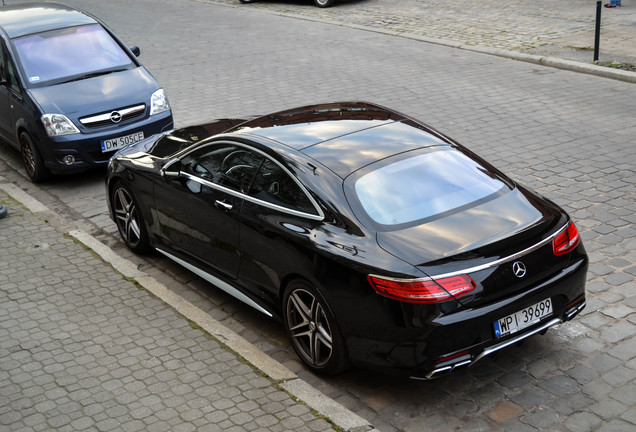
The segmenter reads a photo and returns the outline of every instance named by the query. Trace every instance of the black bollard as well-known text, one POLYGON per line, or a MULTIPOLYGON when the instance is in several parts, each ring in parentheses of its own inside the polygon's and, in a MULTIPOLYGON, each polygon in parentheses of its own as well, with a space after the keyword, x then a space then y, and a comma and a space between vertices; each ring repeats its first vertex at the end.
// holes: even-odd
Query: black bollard
POLYGON ((595 38, 594 51, 594 62, 597 62, 599 58, 600 33, 601 23, 601 19, 602 1, 597 1, 596 14, 595 38))

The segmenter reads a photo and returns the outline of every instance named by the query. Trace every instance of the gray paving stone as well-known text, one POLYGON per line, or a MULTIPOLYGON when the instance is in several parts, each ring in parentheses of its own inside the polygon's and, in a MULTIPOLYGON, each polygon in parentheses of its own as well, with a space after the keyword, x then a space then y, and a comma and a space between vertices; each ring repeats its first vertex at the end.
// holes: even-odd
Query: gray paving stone
POLYGON ((554 397, 553 395, 541 389, 535 388, 531 388, 515 395, 510 396, 511 400, 517 404, 525 408, 531 408, 540 405, 549 403, 554 397))
POLYGON ((631 337, 636 333, 636 326, 628 322, 621 321, 603 330, 600 335, 602 339, 610 343, 615 343, 620 341, 626 338, 631 337))
POLYGON ((543 407, 539 407, 529 414, 523 416, 521 421, 528 423, 528 424, 541 430, 545 430, 550 428, 556 423, 562 421, 562 417, 554 411, 548 408, 543 407))
POLYGON ((630 423, 623 421, 619 419, 615 419, 601 426, 597 430, 600 432, 629 432, 633 431, 634 425, 630 423))
POLYGON ((598 430, 598 428, 602 423, 602 419, 593 413, 585 412, 580 412, 582 413, 577 413, 565 420, 564 424, 570 431, 575 432, 590 432, 598 430))

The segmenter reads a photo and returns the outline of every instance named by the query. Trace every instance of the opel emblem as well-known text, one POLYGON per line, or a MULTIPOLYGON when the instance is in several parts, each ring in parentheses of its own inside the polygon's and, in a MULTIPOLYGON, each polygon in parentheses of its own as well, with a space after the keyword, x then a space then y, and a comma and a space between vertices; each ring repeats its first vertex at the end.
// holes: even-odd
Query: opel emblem
POLYGON ((119 123, 122 119, 122 115, 117 111, 113 111, 110 115, 110 120, 114 123, 119 123))
POLYGON ((526 272, 526 267, 522 262, 518 261, 517 261, 513 263, 512 268, 513 272, 516 277, 521 278, 525 276, 526 272))

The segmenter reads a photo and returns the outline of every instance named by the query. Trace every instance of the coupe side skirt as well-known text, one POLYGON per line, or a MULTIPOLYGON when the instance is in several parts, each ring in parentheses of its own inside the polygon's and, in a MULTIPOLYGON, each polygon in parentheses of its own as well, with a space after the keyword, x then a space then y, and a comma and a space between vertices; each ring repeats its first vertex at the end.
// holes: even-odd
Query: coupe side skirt
POLYGON ((251 299, 227 283, 204 271, 177 257, 169 253, 158 248, 156 248, 157 251, 196 274, 207 281, 239 300, 270 317, 272 317, 272 314, 263 308, 251 299))

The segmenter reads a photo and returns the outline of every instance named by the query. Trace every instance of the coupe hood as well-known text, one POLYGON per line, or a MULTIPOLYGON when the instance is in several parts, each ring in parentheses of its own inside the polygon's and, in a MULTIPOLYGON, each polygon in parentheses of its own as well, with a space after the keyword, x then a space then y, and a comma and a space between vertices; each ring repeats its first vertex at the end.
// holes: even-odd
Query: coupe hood
POLYGON ((495 199, 426 223, 398 230, 378 233, 377 238, 379 245, 388 252, 415 266, 433 266, 458 256, 463 259, 479 257, 485 259, 500 258, 495 254, 500 254, 508 248, 524 249, 526 241, 532 241, 553 230, 561 218, 561 214, 556 207, 528 192, 516 187, 495 199))
POLYGON ((73 120, 83 116, 116 109, 142 103, 148 105, 153 92, 161 88, 155 79, 141 66, 136 68, 66 83, 51 86, 29 89, 30 93, 40 106, 44 113, 61 113, 73 120))

